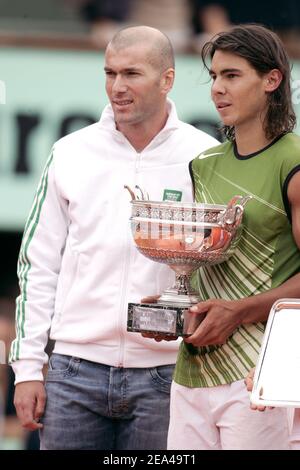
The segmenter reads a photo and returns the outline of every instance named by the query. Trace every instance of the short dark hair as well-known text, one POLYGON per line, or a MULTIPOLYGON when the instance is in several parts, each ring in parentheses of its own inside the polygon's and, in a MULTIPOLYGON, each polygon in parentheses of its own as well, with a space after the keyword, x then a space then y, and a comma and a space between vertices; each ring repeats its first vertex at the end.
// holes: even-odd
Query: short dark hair
MULTIPOLYGON (((290 132, 294 129, 296 122, 296 117, 293 107, 292 102, 290 80, 291 76, 289 60, 288 56, 281 41, 277 35, 262 25, 256 24, 243 24, 232 27, 229 31, 219 33, 203 46, 201 56, 206 69, 210 69, 206 63, 207 57, 212 59, 216 50, 230 52, 239 56, 247 60, 259 75, 263 75, 274 69, 278 69, 282 74, 282 80, 278 88, 268 94, 268 110, 263 124, 265 133, 267 138, 273 139, 282 134, 290 132)), ((226 136, 230 140, 234 140, 235 135, 233 126, 224 126, 223 130, 226 136)))
POLYGON ((146 26, 132 26, 124 28, 117 32, 108 45, 117 49, 120 49, 135 46, 142 43, 149 45, 149 50, 145 58, 155 68, 161 72, 163 72, 169 68, 175 68, 174 50, 168 37, 158 29, 146 26))

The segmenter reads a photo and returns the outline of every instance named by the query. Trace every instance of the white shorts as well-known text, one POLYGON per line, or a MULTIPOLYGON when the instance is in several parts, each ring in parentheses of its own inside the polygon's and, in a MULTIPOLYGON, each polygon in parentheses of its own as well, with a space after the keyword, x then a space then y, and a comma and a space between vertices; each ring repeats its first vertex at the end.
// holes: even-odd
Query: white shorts
POLYGON ((291 427, 290 434, 290 443, 292 450, 300 450, 300 408, 298 408, 293 410, 293 409, 289 410, 290 412, 290 420, 291 418, 290 427, 291 427))
POLYGON ((168 440, 168 449, 175 450, 262 450, 273 449, 286 450, 290 449, 289 440, 289 434, 288 417, 286 408, 267 409, 263 412, 255 411, 250 409, 250 400, 243 379, 230 384, 206 388, 189 388, 173 382, 171 390, 171 401, 170 420, 168 440))

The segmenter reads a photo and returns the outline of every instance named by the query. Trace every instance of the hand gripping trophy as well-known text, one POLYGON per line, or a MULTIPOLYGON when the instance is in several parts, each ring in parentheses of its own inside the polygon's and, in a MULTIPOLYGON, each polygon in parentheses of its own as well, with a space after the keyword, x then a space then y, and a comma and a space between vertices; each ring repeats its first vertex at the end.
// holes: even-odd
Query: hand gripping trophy
POLYGON ((145 256, 154 261, 166 264, 175 271, 176 279, 174 286, 164 291, 155 304, 145 304, 129 303, 128 310, 127 331, 138 332, 161 333, 172 336, 188 336, 193 333, 202 320, 203 316, 189 312, 189 307, 201 301, 199 294, 192 289, 189 281, 192 273, 201 266, 216 264, 228 260, 233 253, 239 241, 242 230, 242 218, 245 205, 251 196, 236 196, 226 205, 187 203, 168 201, 160 202, 147 200, 139 187, 142 199, 138 199, 136 194, 126 185, 132 197, 132 215, 130 219, 132 232, 137 249, 145 256))

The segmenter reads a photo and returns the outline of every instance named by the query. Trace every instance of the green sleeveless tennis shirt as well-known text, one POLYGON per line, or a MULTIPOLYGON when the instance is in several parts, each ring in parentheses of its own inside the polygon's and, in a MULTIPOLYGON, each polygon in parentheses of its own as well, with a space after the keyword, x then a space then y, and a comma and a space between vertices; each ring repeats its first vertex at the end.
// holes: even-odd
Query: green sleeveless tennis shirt
MULTIPOLYGON (((290 179, 300 168, 300 136, 290 133, 278 138, 265 148, 258 152, 247 156, 239 156, 235 143, 227 142, 208 150, 193 160, 190 165, 195 191, 195 201, 213 204, 227 204, 234 195, 250 195, 254 198, 246 205, 243 220, 243 233, 237 249, 229 260, 218 265, 200 268, 193 276, 192 284, 199 292, 203 300, 216 298, 229 300, 242 298, 258 294, 280 285, 300 270, 300 253, 293 239, 287 190, 290 179)), ((182 342, 175 370, 174 381, 188 387, 207 387, 230 383, 243 378, 256 363, 262 340, 265 325, 261 323, 240 325, 223 345, 210 346, 197 348, 182 342)))

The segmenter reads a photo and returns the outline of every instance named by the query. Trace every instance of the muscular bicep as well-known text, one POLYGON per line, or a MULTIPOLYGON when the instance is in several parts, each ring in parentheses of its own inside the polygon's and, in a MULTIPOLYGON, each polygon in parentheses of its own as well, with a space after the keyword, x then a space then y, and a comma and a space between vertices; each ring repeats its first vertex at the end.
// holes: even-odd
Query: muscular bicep
POLYGON ((300 171, 297 171, 291 179, 289 183, 288 188, 287 194, 291 209, 293 235, 296 243, 300 250, 300 171))

